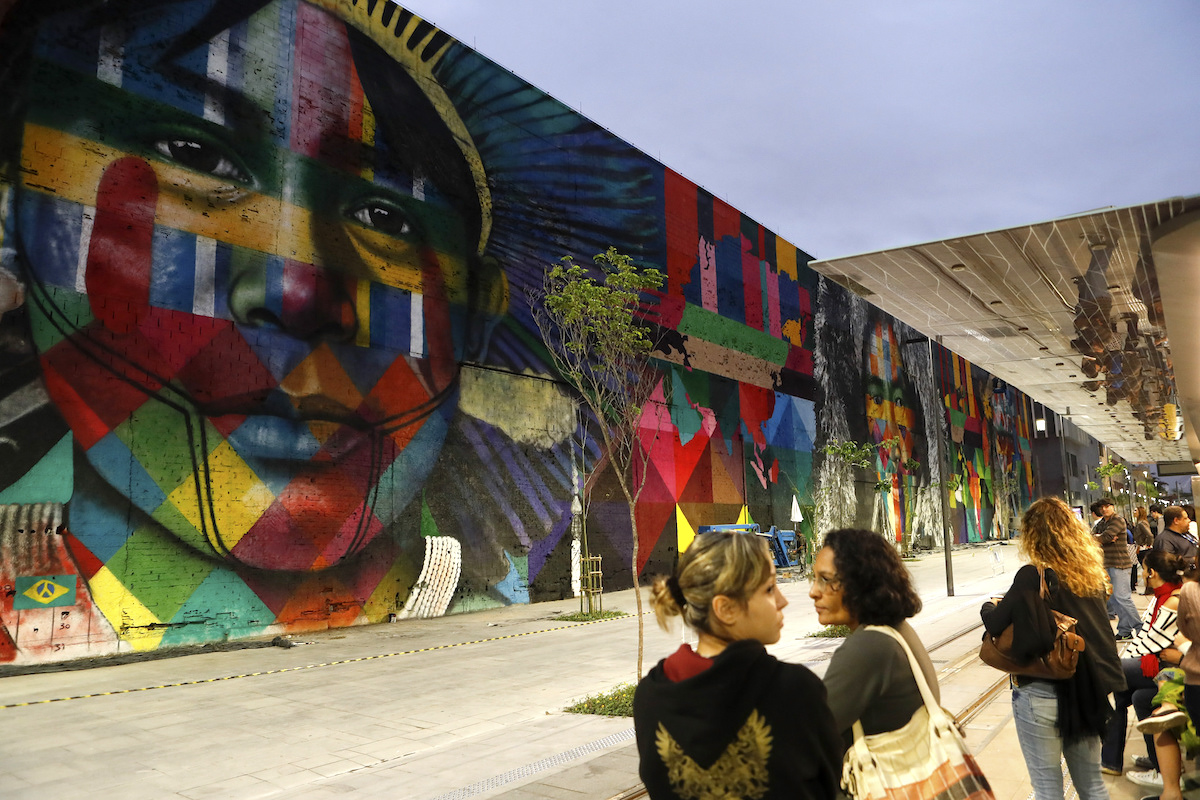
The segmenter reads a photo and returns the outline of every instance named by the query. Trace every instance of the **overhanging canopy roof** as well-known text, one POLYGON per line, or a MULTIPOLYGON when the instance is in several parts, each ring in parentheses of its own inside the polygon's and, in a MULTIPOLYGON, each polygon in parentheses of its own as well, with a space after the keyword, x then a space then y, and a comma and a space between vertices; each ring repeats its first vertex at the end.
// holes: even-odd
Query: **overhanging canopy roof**
POLYGON ((1069 414, 1071 421, 1131 462, 1200 461, 1200 417, 1200 195, 1123 208, 1101 210, 1029 225, 871 253, 813 262, 810 266, 1014 386, 1059 414, 1069 414))

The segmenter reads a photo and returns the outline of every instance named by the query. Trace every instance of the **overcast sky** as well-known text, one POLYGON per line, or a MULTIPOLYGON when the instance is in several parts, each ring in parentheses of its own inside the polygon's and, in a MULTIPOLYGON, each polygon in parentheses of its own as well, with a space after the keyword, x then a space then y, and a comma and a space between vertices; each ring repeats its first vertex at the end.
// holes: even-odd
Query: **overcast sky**
POLYGON ((1200 4, 1194 0, 928 0, 725 0, 399 0, 404 5, 821 259, 1025 224, 1107 206, 1122 206, 1200 193, 1200 4))

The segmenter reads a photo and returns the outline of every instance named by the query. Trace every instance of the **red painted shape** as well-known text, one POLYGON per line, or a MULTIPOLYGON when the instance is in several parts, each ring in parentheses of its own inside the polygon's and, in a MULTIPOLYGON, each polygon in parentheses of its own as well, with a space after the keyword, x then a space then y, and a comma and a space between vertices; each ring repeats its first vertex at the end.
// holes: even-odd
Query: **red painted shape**
POLYGON ((772 390, 747 384, 739 384, 739 393, 741 418, 746 430, 750 433, 754 441, 761 446, 766 446, 764 426, 773 414, 775 396, 772 390))
POLYGON ((698 250, 699 232, 697 216, 697 187, 690 181, 671 170, 666 168, 664 177, 665 189, 665 211, 667 231, 667 279, 666 292, 671 295, 682 296, 684 287, 691 281, 691 275, 698 262, 698 250))
POLYGON ((290 333, 300 339, 309 339, 322 334, 333 334, 338 336, 353 329, 354 313, 346 288, 346 279, 320 267, 288 259, 284 265, 282 276, 282 325, 290 333))
POLYGON ((130 333, 148 312, 152 262, 152 245, 158 188, 156 175, 148 163, 140 158, 124 157, 105 168, 97 190, 96 211, 88 253, 85 277, 88 296, 92 299, 92 312, 98 320, 115 333, 130 333))
POLYGON ((432 248, 425 248, 421 256, 422 270, 423 312, 429 363, 435 391, 439 391, 452 383, 457 373, 457 362, 452 334, 453 328, 450 318, 449 300, 440 263, 432 248))
POLYGON ((297 11, 293 100, 291 104, 292 120, 292 136, 291 149, 302 155, 321 159, 327 163, 346 169, 349 148, 339 147, 337 152, 323 145, 344 143, 350 131, 352 60, 345 26, 331 23, 329 15, 313 6, 298 4, 297 11))
POLYGON ((64 530, 62 536, 67 549, 78 568, 81 575, 89 581, 105 564, 98 558, 76 537, 64 530))
POLYGON ((748 326, 760 331, 764 330, 763 308, 762 291, 763 293, 760 259, 752 253, 750 240, 740 236, 743 280, 743 292, 745 308, 745 321, 748 326))
POLYGON ((177 377, 192 397, 202 403, 234 398, 251 404, 263 401, 268 393, 278 385, 278 381, 262 363, 251 347, 232 324, 227 324, 214 336, 204 343, 178 371, 177 377))
POLYGON ((656 544, 667 531, 668 526, 674 531, 675 507, 674 502, 649 502, 643 501, 638 503, 636 513, 639 546, 638 561, 638 572, 641 573, 652 554, 656 544))
POLYGON ((9 663, 16 659, 18 652, 15 644, 8 630, 7 625, 0 625, 0 663, 9 663))
POLYGON ((68 381, 62 377, 59 370, 60 366, 68 370, 67 374, 71 374, 72 365, 65 359, 59 360, 51 357, 59 352, 58 347, 42 356, 42 376, 48 392, 59 412, 67 423, 80 446, 87 450, 106 435, 120 420, 112 425, 100 417, 96 408, 90 403, 85 401, 76 390, 74 381, 68 381))
POLYGON ((726 237, 732 237, 741 238, 740 224, 741 220, 741 212, 719 199, 714 197, 713 204, 713 216, 714 238, 717 242, 726 237))

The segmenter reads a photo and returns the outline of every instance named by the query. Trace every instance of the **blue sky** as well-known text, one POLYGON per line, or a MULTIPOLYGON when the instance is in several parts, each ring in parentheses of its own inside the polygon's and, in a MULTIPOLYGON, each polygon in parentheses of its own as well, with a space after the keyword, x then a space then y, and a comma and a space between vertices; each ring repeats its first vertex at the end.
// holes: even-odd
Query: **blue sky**
POLYGON ((817 257, 828 258, 1017 225, 1089 210, 1200 193, 1200 6, 1192 0, 926 1, 741 0, 736 3, 707 0, 408 0, 407 7, 730 203, 817 257))

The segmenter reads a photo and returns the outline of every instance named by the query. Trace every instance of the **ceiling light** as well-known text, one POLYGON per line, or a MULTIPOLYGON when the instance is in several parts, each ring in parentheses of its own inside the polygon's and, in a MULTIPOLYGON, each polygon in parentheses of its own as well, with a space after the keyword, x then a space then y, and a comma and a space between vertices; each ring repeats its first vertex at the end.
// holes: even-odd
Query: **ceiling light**
POLYGON ((1065 362, 1057 362, 1056 361, 1055 366, 1064 366, 1065 364, 1065 362))
POLYGON ((1015 329, 1019 332, 1028 332, 1030 328, 1022 326, 1020 326, 1015 329))
POLYGON ((1119 284, 1111 284, 1113 285, 1108 285, 1107 288, 1110 291, 1115 291, 1120 289, 1121 288, 1119 284))
POLYGON ((959 272, 966 271, 967 268, 964 264, 958 263, 950 265, 949 269, 953 272, 959 272))
POLYGON ((1039 351, 1049 351, 1050 348, 1047 346, 1041 346, 1040 348, 1039 346, 1039 351))
POLYGON ((994 300, 989 302, 989 305, 994 306, 1004 305, 1002 300, 994 300))

